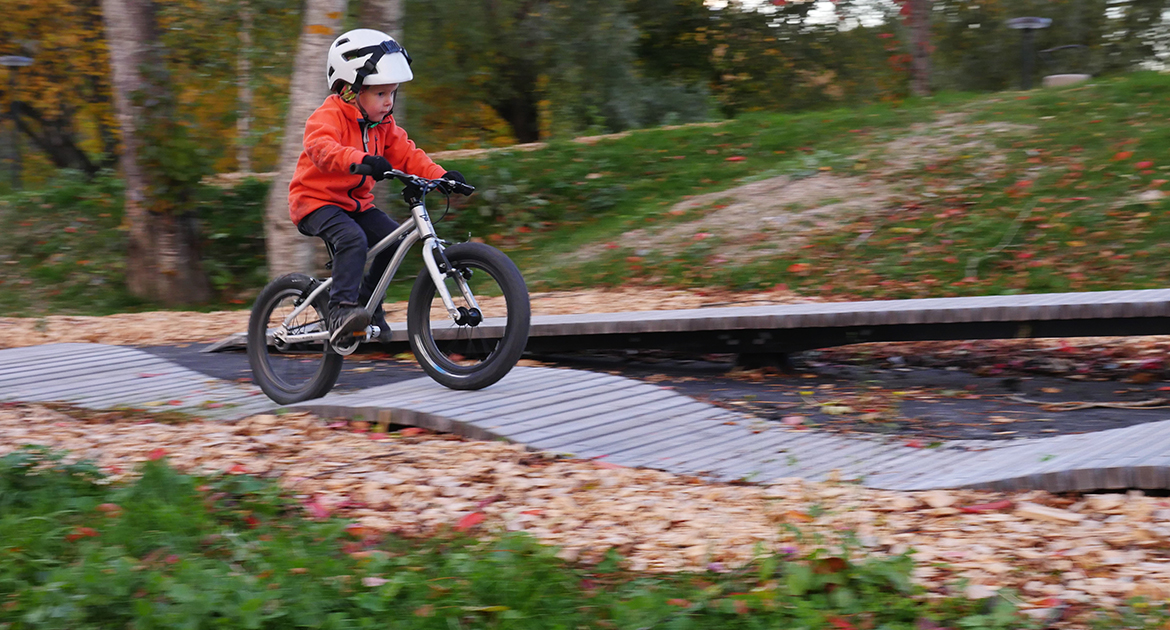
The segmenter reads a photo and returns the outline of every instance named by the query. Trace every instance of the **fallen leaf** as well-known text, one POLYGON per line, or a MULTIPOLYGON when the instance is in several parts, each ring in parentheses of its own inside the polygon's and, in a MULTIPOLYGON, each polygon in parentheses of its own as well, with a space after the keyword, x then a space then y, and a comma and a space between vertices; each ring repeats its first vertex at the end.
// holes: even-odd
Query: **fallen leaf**
POLYGON ((1013 505, 1012 501, 1008 500, 1002 500, 993 502, 960 507, 960 511, 968 513, 975 513, 1002 510, 1010 509, 1013 505))
POLYGON ((484 521, 486 517, 482 512, 471 512, 460 519, 453 528, 460 532, 465 531, 484 521))

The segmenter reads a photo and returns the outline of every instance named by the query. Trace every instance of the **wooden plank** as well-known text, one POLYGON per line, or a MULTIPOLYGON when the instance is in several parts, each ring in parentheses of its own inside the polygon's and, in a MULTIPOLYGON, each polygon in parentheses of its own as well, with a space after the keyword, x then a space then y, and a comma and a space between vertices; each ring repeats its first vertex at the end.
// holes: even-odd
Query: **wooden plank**
POLYGON ((439 401, 422 403, 412 403, 409 408, 437 415, 447 415, 468 422, 484 422, 492 425, 492 429, 511 413, 523 413, 536 409, 546 409, 554 402, 571 401, 575 404, 584 399, 616 390, 614 385, 589 385, 585 383, 568 383, 560 387, 550 388, 547 392, 541 391, 510 396, 463 406, 452 406, 439 401))
POLYGON ((151 388, 144 388, 137 383, 115 380, 99 383, 94 386, 77 390, 71 389, 68 382, 58 382, 49 387, 41 389, 31 388, 16 390, 11 394, 6 394, 5 398, 11 395, 13 399, 47 402, 54 401, 67 401, 72 402, 91 401, 95 403, 118 400, 135 395, 142 391, 158 391, 164 393, 172 391, 182 391, 188 386, 183 379, 161 379, 151 388))
POLYGON ((725 416, 718 414, 703 420, 696 421, 684 431, 677 433, 672 437, 645 440, 641 446, 611 453, 615 461, 620 458, 621 462, 631 462, 626 465, 650 465, 658 468, 665 463, 694 450, 703 448, 707 445, 741 439, 746 433, 739 428, 724 425, 725 416))
MULTIPOLYGON (((589 412, 589 407, 597 407, 606 403, 622 400, 628 398, 628 391, 624 389, 610 389, 604 392, 593 394, 588 400, 588 406, 583 409, 580 404, 581 399, 574 398, 555 404, 549 405, 543 409, 543 413, 552 416, 563 413, 589 412)), ((509 435, 509 426, 524 419, 520 418, 511 419, 506 415, 495 415, 488 412, 483 412, 467 416, 469 420, 476 421, 483 426, 504 435, 509 435)))
MULTIPOLYGON (((847 462, 857 461, 859 455, 870 455, 882 449, 883 445, 870 440, 856 438, 852 439, 835 436, 827 436, 828 440, 814 449, 811 457, 799 458, 794 466, 797 476, 812 478, 823 477, 835 469, 841 470, 847 462)), ((749 461, 758 457, 758 455, 745 453, 727 453, 723 461, 716 462, 715 467, 722 470, 724 461, 749 461)), ((762 471, 764 466, 757 466, 762 471)))
POLYGON ((101 356, 95 360, 89 357, 63 358, 43 363, 21 364, 18 368, 0 376, 0 383, 15 385, 48 378, 66 378, 82 374, 98 372, 162 369, 167 366, 174 369, 175 365, 145 354, 128 354, 114 357, 101 356))
POLYGON ((689 412, 680 411, 679 415, 660 420, 653 423, 638 422, 636 426, 601 438, 575 441, 560 448, 571 449, 575 452, 588 448, 604 451, 616 457, 629 458, 636 457, 655 450, 661 444, 668 440, 680 438, 684 440, 702 436, 701 432, 713 425, 713 419, 721 417, 722 411, 716 408, 709 407, 689 412))
MULTIPOLYGON (((419 404, 431 400, 472 396, 479 394, 495 396, 501 392, 511 392, 523 384, 540 378, 540 373, 529 371, 534 368, 516 368, 499 382, 492 386, 476 392, 447 389, 427 376, 401 382, 388 384, 362 390, 358 392, 334 392, 310 404, 317 404, 321 402, 330 403, 335 400, 347 401, 344 404, 352 404, 354 397, 360 395, 366 400, 377 400, 396 406, 419 404)), ((298 403, 289 407, 295 407, 304 403, 298 403)))
POLYGON ((750 435, 746 435, 742 432, 723 430, 712 427, 708 429, 701 429, 690 437, 702 438, 697 442, 686 437, 665 441, 655 445, 655 449, 632 459, 626 454, 614 457, 629 462, 633 465, 652 467, 679 473, 697 474, 708 472, 704 464, 714 449, 750 439, 750 435), (689 466, 681 465, 688 460, 693 464, 689 466))
POLYGON ((676 396, 663 400, 640 400, 632 404, 602 413, 595 413, 584 420, 561 421, 551 425, 542 417, 509 425, 510 434, 516 441, 540 441, 546 444, 565 435, 571 439, 580 440, 581 436, 610 430, 617 422, 632 419, 640 424, 649 424, 676 416, 691 400, 683 396, 676 396))
POLYGON ((23 349, 0 350, 0 380, 21 376, 30 370, 42 368, 57 368, 80 364, 85 365, 94 365, 106 358, 112 361, 149 356, 139 351, 128 351, 112 352, 102 347, 86 349, 61 349, 56 353, 40 356, 17 352, 23 349))
POLYGON ((648 431, 662 431, 669 427, 683 430, 693 420, 708 419, 718 412, 707 405, 690 400, 676 407, 663 410, 665 415, 656 414, 652 417, 635 416, 607 423, 597 427, 582 430, 570 435, 544 437, 545 443, 550 444, 549 448, 558 449, 568 452, 577 452, 583 450, 596 450, 607 452, 630 442, 639 443, 641 434, 648 431))
POLYGON ((203 392, 202 388, 198 388, 189 383, 177 381, 169 383, 158 383, 149 387, 117 389, 103 395, 93 395, 80 398, 67 398, 67 400, 74 400, 83 405, 95 408, 112 405, 129 405, 136 406, 148 402, 160 402, 164 400, 181 400, 203 392))
POLYGON ((513 416, 502 422, 496 421, 491 425, 510 439, 521 442, 532 442, 548 440, 567 433, 572 433, 599 425, 619 417, 641 417, 645 422, 645 416, 670 410, 677 402, 665 392, 631 398, 619 398, 613 402, 603 403, 595 403, 558 413, 540 413, 526 419, 513 416))

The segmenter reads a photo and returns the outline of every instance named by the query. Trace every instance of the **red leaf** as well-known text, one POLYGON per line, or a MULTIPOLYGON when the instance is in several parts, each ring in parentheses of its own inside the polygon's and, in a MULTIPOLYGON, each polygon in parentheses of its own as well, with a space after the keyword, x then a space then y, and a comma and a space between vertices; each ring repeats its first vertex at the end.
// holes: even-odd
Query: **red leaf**
POLYGON ((162 448, 157 448, 148 453, 148 459, 151 461, 157 461, 164 458, 166 455, 166 450, 162 448))
POLYGON ((688 607, 692 604, 688 600, 680 598, 673 598, 666 601, 666 603, 669 605, 681 607, 688 607))
POLYGON ((93 537, 99 536, 99 533, 95 529, 88 527, 78 527, 71 533, 66 536, 66 540, 72 542, 82 538, 93 537))
POLYGON ((832 625, 839 630, 855 630, 855 627, 849 621, 844 619, 840 617, 831 617, 827 619, 830 623, 832 625))
POLYGON ((260 523, 259 519, 252 515, 248 515, 244 519, 249 528, 253 529, 257 527, 260 523))
POLYGON ((231 474, 245 474, 248 472, 245 466, 237 463, 230 467, 227 471, 231 474))
POLYGON ((973 513, 1011 509, 1013 503, 1009 500, 1001 500, 988 503, 960 507, 962 512, 973 513))
POLYGON ((787 271, 791 273, 800 273, 806 271, 810 268, 810 265, 806 263, 794 263, 787 268, 787 271))
POLYGON ((921 440, 913 439, 906 442, 905 446, 912 448, 923 448, 923 444, 921 440))
POLYGON ((305 506, 313 518, 322 519, 328 518, 331 514, 331 510, 314 499, 306 503, 305 506))
POLYGON ((1139 169, 1148 169, 1153 167, 1154 163, 1149 160, 1145 161, 1136 162, 1135 167, 1139 169))
POLYGON ((484 521, 486 516, 481 512, 471 512, 460 519, 454 527, 457 531, 465 531, 484 521))
POLYGON ((1132 151, 1122 151, 1117 153, 1113 156, 1113 160, 1118 161, 1124 160, 1132 157, 1133 153, 1132 151))
POLYGON ((746 160, 746 157, 742 156, 733 156, 726 158, 725 161, 732 162, 738 162, 746 160))
POLYGON ((429 433, 427 430, 419 427, 408 427, 400 431, 400 435, 407 437, 422 435, 429 433))

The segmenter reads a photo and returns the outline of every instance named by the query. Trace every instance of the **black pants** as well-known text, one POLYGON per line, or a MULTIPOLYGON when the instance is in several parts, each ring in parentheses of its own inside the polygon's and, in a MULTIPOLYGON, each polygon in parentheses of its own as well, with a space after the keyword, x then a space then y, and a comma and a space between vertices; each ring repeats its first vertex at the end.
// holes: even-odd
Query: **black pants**
MULTIPOLYGON (((317 236, 328 242, 334 250, 333 279, 329 303, 332 312, 339 306, 351 306, 356 305, 364 307, 397 249, 397 245, 387 248, 375 257, 364 279, 362 275, 369 246, 378 242, 400 225, 376 207, 364 212, 351 212, 336 206, 324 206, 304 217, 298 225, 299 231, 310 236, 317 236)), ((375 317, 382 316, 382 307, 380 303, 374 313, 375 317)))

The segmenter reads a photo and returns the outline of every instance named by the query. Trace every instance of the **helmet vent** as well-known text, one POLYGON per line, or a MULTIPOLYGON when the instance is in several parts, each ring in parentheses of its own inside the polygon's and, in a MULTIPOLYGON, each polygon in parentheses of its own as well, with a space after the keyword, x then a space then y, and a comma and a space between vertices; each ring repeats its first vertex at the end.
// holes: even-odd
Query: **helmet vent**
POLYGON ((349 42, 351 40, 348 38, 343 38, 338 40, 334 43, 334 47, 337 47, 341 45, 349 42))
POLYGON ((329 66, 327 76, 330 77, 335 73, 335 69, 331 66, 329 66))

